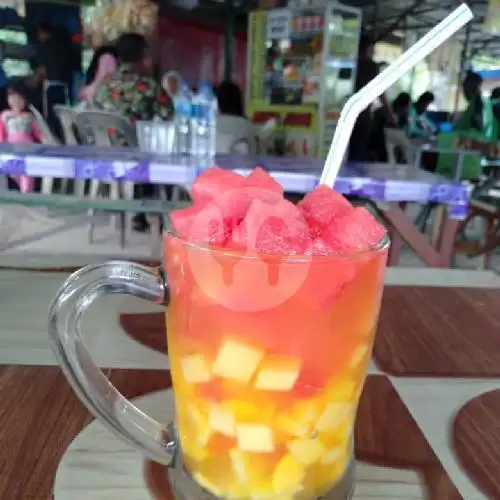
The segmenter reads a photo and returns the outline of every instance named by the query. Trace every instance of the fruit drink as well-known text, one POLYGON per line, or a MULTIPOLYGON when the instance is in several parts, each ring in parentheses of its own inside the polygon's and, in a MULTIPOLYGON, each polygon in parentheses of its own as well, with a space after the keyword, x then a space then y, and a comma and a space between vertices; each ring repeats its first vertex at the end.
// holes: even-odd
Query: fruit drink
POLYGON ((166 237, 165 261, 171 296, 167 316, 168 343, 183 463, 193 478, 204 488, 220 499, 315 499, 328 492, 342 477, 353 458, 352 439, 356 410, 369 363, 379 310, 388 245, 384 229, 364 207, 355 208, 342 196, 326 186, 318 186, 296 206, 283 198, 283 190, 264 170, 256 169, 247 177, 213 167, 198 178, 192 188, 193 206, 172 213, 172 224, 177 236, 166 237))

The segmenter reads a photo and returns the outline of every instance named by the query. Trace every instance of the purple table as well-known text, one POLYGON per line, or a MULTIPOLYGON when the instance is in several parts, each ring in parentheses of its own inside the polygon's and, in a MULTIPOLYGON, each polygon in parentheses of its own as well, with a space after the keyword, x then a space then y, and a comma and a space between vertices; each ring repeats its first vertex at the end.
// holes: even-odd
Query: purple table
MULTIPOLYGON (((471 189, 459 183, 450 181, 406 165, 372 164, 347 164, 340 172, 334 187, 344 194, 357 196, 371 200, 377 204, 391 225, 393 242, 390 260, 391 264, 397 264, 401 240, 405 240, 429 266, 449 267, 457 223, 467 215, 471 189), (446 207, 446 215, 443 219, 436 244, 432 245, 414 226, 412 221, 404 214, 404 205, 408 202, 424 203, 433 202, 446 207)), ((112 148, 106 149, 84 146, 53 147, 42 145, 18 145, 0 144, 0 168, 2 174, 23 174, 40 177, 117 180, 124 180, 141 183, 190 185, 198 175, 211 165, 201 163, 192 158, 184 158, 177 155, 157 155, 139 152, 126 148, 112 148)), ((318 184, 323 164, 321 160, 308 158, 290 158, 255 156, 218 156, 215 162, 218 166, 245 174, 258 165, 263 167, 290 192, 306 193, 318 184)))

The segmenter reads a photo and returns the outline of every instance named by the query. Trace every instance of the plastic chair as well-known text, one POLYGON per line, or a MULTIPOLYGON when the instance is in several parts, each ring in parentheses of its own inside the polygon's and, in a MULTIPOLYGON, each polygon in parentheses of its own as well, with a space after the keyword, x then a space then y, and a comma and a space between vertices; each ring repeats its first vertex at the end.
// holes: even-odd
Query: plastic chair
MULTIPOLYGON (((436 173, 448 178, 455 178, 457 174, 457 144, 460 137, 465 134, 462 132, 452 132, 448 133, 440 133, 437 137, 437 148, 450 150, 450 153, 439 153, 436 171, 436 173)), ((481 159, 480 155, 466 155, 463 159, 459 176, 461 180, 478 180, 482 172, 481 159)))
POLYGON ((413 164, 414 162, 415 153, 414 148, 403 130, 389 128, 385 128, 384 133, 386 142, 388 158, 389 163, 393 164, 402 163, 397 161, 395 150, 397 147, 402 151, 406 164, 413 164))
MULTIPOLYGON (((61 143, 54 134, 43 116, 34 105, 30 105, 28 110, 33 114, 42 134, 43 143, 46 144, 56 146, 61 146, 61 143)), ((50 177, 42 177, 42 183, 41 190, 43 194, 51 194, 53 191, 54 178, 50 177)), ((68 179, 61 179, 61 190, 64 194, 67 189, 68 179)))
POLYGON ((268 147, 272 137, 277 127, 278 123, 277 118, 270 118, 260 127, 256 128, 258 145, 257 146, 258 153, 267 154, 269 147, 268 147))
POLYGON ((219 115, 217 122, 217 131, 216 154, 231 154, 233 151, 233 146, 239 143, 246 142, 248 145, 248 154, 256 154, 256 139, 258 135, 252 123, 242 117, 226 115, 219 115))
MULTIPOLYGON (((84 143, 90 145, 104 147, 111 147, 115 146, 111 133, 115 133, 123 138, 127 145, 131 147, 138 147, 136 130, 126 119, 116 114, 100 111, 81 111, 75 117, 75 124, 79 135, 84 143)), ((91 179, 89 198, 97 198, 102 191, 105 184, 109 185, 110 193, 110 198, 116 200, 120 199, 120 183, 116 181, 105 181, 97 179, 91 179)), ((126 213, 120 213, 118 217, 118 223, 120 230, 120 240, 122 248, 125 247, 126 239, 126 213)), ((121 183, 124 199, 133 199, 134 193, 134 183, 129 181, 121 183)), ((90 226, 89 237, 89 242, 93 244, 94 224, 94 220, 95 210, 90 210, 88 215, 92 217, 90 226)))
POLYGON ((56 87, 62 88, 64 92, 65 104, 69 105, 70 103, 69 92, 68 85, 62 81, 48 80, 44 80, 42 85, 43 99, 43 113, 45 118, 47 118, 49 113, 48 104, 48 91, 52 88, 56 87))
MULTIPOLYGON (((74 129, 75 125, 75 119, 78 111, 69 106, 55 105, 53 109, 61 124, 66 145, 78 145, 79 141, 77 140, 74 129)), ((85 193, 85 189, 86 181, 83 179, 74 179, 74 194, 80 197, 83 197, 85 193)))

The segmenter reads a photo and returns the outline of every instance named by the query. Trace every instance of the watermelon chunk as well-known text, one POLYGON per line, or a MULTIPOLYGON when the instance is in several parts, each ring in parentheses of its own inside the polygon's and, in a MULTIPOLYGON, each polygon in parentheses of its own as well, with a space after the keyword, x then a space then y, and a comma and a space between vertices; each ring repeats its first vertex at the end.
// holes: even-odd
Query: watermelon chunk
POLYGON ((257 167, 246 177, 245 181, 245 185, 251 187, 256 187, 263 188, 276 193, 283 195, 284 190, 281 185, 266 172, 266 171, 259 167, 257 167))
POLYGON ((310 253, 313 255, 327 256, 332 254, 332 251, 328 244, 324 241, 324 239, 319 236, 312 238, 312 241, 310 249, 310 253))
POLYGON ((261 199, 269 202, 282 200, 283 191, 280 185, 275 181, 262 169, 255 169, 247 178, 233 172, 214 167, 208 169, 197 178, 192 188, 192 196, 196 203, 213 204, 220 208, 225 222, 230 232, 241 223, 253 199, 261 199))
POLYGON ((342 195, 325 185, 319 185, 312 191, 305 196, 303 200, 298 204, 310 229, 312 237, 318 236, 321 232, 331 224, 334 219, 340 216, 345 215, 352 210, 352 206, 342 195))
POLYGON ((190 242, 210 245, 223 246, 228 238, 230 233, 230 228, 227 222, 224 218, 219 207, 213 204, 195 204, 187 208, 174 211, 170 217, 173 228, 178 236, 190 242))
POLYGON ((295 205, 288 201, 283 199, 278 203, 274 202, 270 203, 255 198, 251 204, 243 221, 234 230, 228 243, 229 247, 243 250, 248 249, 258 252, 287 255, 293 255, 309 253, 310 242, 309 229, 300 212, 295 205))
POLYGON ((203 172, 194 182, 191 189, 192 197, 195 202, 199 201, 204 202, 215 200, 223 193, 229 191, 241 188, 245 185, 245 178, 234 172, 216 167, 211 167, 203 172))
POLYGON ((321 237, 330 248, 336 253, 366 250, 380 242, 381 242, 386 232, 384 228, 366 208, 362 207, 356 207, 351 211, 334 219, 331 225, 321 233, 321 237))

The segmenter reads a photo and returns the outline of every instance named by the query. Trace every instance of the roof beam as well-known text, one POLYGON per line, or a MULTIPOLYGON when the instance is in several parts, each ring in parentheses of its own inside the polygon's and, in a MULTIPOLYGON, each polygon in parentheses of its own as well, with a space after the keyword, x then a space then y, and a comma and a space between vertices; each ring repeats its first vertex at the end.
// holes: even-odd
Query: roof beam
POLYGON ((423 4, 425 0, 414 0, 413 4, 402 12, 392 24, 391 24, 379 35, 375 34, 375 40, 380 41, 389 34, 393 31, 399 28, 404 21, 406 17, 412 14, 419 6, 423 4))

